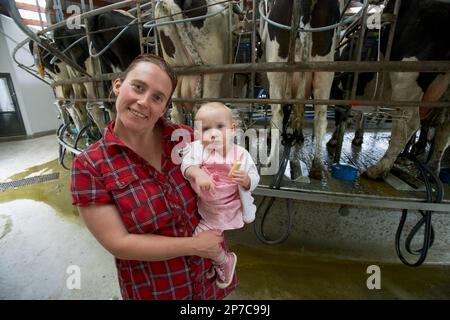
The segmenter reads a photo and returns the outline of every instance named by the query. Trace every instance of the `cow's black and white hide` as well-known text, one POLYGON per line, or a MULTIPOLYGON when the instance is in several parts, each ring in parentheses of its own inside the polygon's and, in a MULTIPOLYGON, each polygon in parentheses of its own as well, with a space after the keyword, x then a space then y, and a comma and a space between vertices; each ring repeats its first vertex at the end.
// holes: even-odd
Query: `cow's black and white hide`
MULTIPOLYGON (((450 60, 450 41, 447 41, 450 28, 450 4, 431 0, 412 0, 408 1, 402 1, 396 27, 391 55, 391 61, 405 61, 450 60)), ((391 100, 396 101, 439 101, 447 90, 450 80, 450 74, 436 74, 412 72, 391 72, 390 76, 392 91, 391 100)), ((406 144, 420 126, 420 112, 418 107, 402 107, 396 109, 393 118, 391 136, 388 148, 381 160, 375 165, 368 168, 367 176, 375 179, 383 176, 389 172, 398 156, 403 150, 406 144)), ((444 140, 449 140, 448 129, 440 125, 435 133, 439 135, 439 144, 436 148, 440 150, 449 145, 444 140)), ((390 0, 383 12, 393 13, 394 1, 390 0)), ((437 171, 437 159, 442 156, 435 155, 431 162, 437 171)), ((385 45, 386 41, 382 41, 382 50, 385 45)), ((388 29, 383 33, 387 34, 388 29)), ((383 39, 388 38, 383 35, 383 39)))
MULTIPOLYGON (((227 6, 220 0, 162 0, 157 5, 154 12, 156 23, 186 19, 217 13, 209 17, 194 21, 157 26, 158 34, 161 44, 164 59, 172 66, 212 65, 225 64, 229 62, 230 46, 229 42, 228 11, 227 6)), ((229 79, 222 74, 191 75, 179 75, 178 84, 173 94, 173 98, 215 98, 227 96, 231 87, 229 79)), ((173 103, 171 114, 171 120, 177 123, 185 123, 185 111, 194 111, 195 104, 190 103, 173 103)), ((233 16, 233 23, 237 23, 237 16, 233 16)))
MULTIPOLYGON (((334 72, 295 72, 292 76, 292 81, 288 84, 288 77, 286 73, 278 72, 270 72, 267 74, 270 85, 270 97, 273 99, 290 98, 307 99, 311 97, 315 99, 329 99, 334 72)), ((335 30, 314 33, 302 32, 297 35, 295 50, 295 62, 316 61, 333 61, 335 44, 335 30)), ((300 26, 305 28, 329 26, 337 23, 340 17, 340 1, 316 0, 300 0, 300 26)), ((286 62, 288 58, 290 31, 268 24, 263 32, 262 38, 265 45, 265 57, 267 62, 286 62)), ((314 133, 315 145, 313 162, 309 177, 320 179, 323 177, 321 159, 322 143, 327 127, 327 105, 315 105, 314 133)), ((285 25, 290 25, 291 21, 293 1, 288 0, 276 0, 272 4, 268 17, 273 21, 285 25)), ((301 132, 304 110, 304 105, 294 105, 290 126, 294 131, 301 132)), ((272 107, 272 115, 271 124, 272 128, 281 130, 283 118, 281 105, 275 103, 272 107)), ((272 138, 270 159, 273 163, 278 157, 278 149, 277 144, 280 142, 272 138)))
MULTIPOLYGON (((93 33, 92 38, 92 42, 98 53, 109 45, 109 49, 100 56, 103 63, 115 72, 121 72, 125 70, 135 58, 140 54, 139 33, 137 21, 133 16, 123 11, 115 11, 104 13, 93 17, 89 19, 89 27, 93 33), (115 37, 126 28, 120 36, 114 41, 115 37)), ((147 28, 143 27, 143 35, 146 36, 148 32, 147 28)))

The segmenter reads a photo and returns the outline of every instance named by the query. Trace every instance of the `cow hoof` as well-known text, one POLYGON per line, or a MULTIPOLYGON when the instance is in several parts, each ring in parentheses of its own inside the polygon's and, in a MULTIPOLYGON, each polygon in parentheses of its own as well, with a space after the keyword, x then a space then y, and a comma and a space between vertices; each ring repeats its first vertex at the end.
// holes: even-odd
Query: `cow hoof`
POLYGON ((311 179, 322 180, 323 176, 323 172, 322 167, 321 165, 315 162, 314 161, 310 171, 309 176, 311 179))
POLYGON ((379 170, 376 166, 371 166, 373 167, 369 167, 362 175, 371 179, 376 180, 382 178, 383 174, 383 172, 379 170))
POLYGON ((332 148, 336 147, 338 142, 337 139, 333 139, 333 138, 329 140, 326 145, 327 147, 332 148))
POLYGON ((400 165, 407 166, 411 165, 412 163, 412 161, 405 157, 401 156, 400 156, 396 159, 396 163, 400 165))
POLYGON ((355 146, 361 146, 363 143, 363 139, 359 138, 354 138, 352 141, 352 145, 355 146))

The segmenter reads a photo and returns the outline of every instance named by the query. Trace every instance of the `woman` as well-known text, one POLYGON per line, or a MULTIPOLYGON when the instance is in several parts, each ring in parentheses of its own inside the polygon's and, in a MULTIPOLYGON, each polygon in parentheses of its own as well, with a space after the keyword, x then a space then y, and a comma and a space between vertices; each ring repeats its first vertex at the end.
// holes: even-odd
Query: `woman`
POLYGON ((171 159, 172 150, 178 142, 170 140, 172 132, 182 127, 166 121, 163 117, 177 82, 175 75, 161 58, 153 55, 141 55, 134 60, 125 72, 123 79, 116 79, 113 83, 113 91, 117 97, 116 104, 117 117, 105 129, 101 139, 75 158, 73 162, 71 187, 73 204, 77 206, 87 227, 101 244, 115 256, 120 288, 123 299, 221 299, 236 287, 237 280, 235 276, 232 285, 223 290, 218 288, 213 280, 205 275, 211 266, 211 258, 218 255, 223 240, 219 231, 211 230, 192 237, 193 232, 200 219, 196 205, 196 195, 182 175, 179 165, 174 164, 171 159))

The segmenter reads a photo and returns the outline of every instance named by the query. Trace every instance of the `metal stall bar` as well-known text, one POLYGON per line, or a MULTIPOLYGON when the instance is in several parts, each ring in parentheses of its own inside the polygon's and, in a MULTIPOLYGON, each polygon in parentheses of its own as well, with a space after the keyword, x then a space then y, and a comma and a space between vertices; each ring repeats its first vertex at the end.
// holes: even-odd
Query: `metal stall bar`
POLYGON ((251 72, 255 71, 276 72, 316 71, 355 72, 356 69, 359 72, 377 72, 381 71, 396 72, 450 72, 450 61, 385 61, 381 62, 371 61, 367 61, 356 63, 353 61, 335 61, 331 62, 321 61, 319 62, 296 62, 290 65, 283 63, 276 62, 258 63, 254 64, 250 63, 245 63, 229 65, 200 65, 184 67, 174 67, 174 71, 178 74, 183 75, 215 73, 238 72, 251 72))
MULTIPOLYGON (((304 104, 332 104, 351 105, 356 103, 360 106, 384 105, 394 107, 402 106, 407 107, 411 107, 424 106, 436 108, 445 107, 450 107, 450 102, 423 102, 401 101, 383 101, 361 100, 356 101, 346 100, 305 99, 263 99, 231 98, 173 98, 172 101, 177 102, 193 103, 197 102, 201 103, 210 102, 217 102, 237 104, 252 103, 277 104, 293 104, 297 103, 304 104)), ((104 99, 101 98, 97 99, 70 99, 71 101, 90 102, 100 101, 111 102, 116 100, 112 98, 106 98, 104 99)), ((59 81, 61 83, 57 85, 70 84, 70 81, 59 81)), ((59 99, 63 101, 68 99, 59 99)))
MULTIPOLYGON (((357 63, 349 61, 340 61, 326 62, 322 61, 320 62, 297 62, 290 65, 283 63, 274 62, 264 63, 245 63, 229 65, 230 64, 216 65, 200 65, 184 67, 174 67, 173 70, 178 75, 187 75, 236 72, 272 72, 323 71, 346 72, 372 72, 386 71, 391 72, 427 72, 431 73, 442 72, 450 72, 450 61, 385 61, 381 62, 371 61, 366 61, 357 63)), ((89 78, 73 79, 74 83, 78 82, 111 80, 121 76, 121 73, 112 73, 89 78)), ((57 81, 54 85, 59 85, 63 82, 57 81)), ((22 46, 27 42, 22 42, 22 46)))
MULTIPOLYGON (((256 0, 252 0, 252 30, 251 59, 251 63, 253 66, 256 62, 256 0)), ((255 97, 254 89, 255 85, 255 75, 256 77, 255 71, 252 71, 250 77, 250 97, 253 98, 255 97)))
MULTIPOLYGON (((396 0, 391 24, 389 32, 387 45, 386 50, 384 57, 383 62, 388 61, 390 61, 390 57, 396 28, 397 23, 397 19, 400 9, 401 4, 401 0, 396 0)), ((385 70, 381 72, 379 90, 377 94, 377 98, 380 98, 382 96, 384 88, 384 82, 387 75, 387 70, 385 70)), ((380 31, 381 33, 381 28, 380 31)))
POLYGON ((143 37, 142 13, 141 8, 141 0, 137 0, 136 3, 136 14, 138 21, 138 29, 139 37, 140 53, 143 54, 144 52, 144 42, 146 42, 143 37))
POLYGON ((450 201, 445 201, 441 203, 426 203, 423 199, 415 198, 403 198, 385 197, 366 195, 319 191, 315 191, 304 189, 294 189, 284 188, 276 190, 268 187, 259 186, 252 192, 256 195, 261 196, 265 196, 306 201, 338 204, 356 206, 377 207, 381 208, 419 210, 430 210, 435 211, 438 213, 450 213, 450 201))

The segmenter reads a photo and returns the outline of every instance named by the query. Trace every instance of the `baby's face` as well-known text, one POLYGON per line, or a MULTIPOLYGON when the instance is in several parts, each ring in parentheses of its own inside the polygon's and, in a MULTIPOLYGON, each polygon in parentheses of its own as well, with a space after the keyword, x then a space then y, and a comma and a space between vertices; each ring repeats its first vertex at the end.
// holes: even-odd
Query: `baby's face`
POLYGON ((203 146, 208 146, 216 148, 221 148, 227 146, 231 142, 234 135, 235 124, 229 112, 225 109, 206 109, 199 112, 196 117, 196 127, 197 133, 201 138, 203 146))

